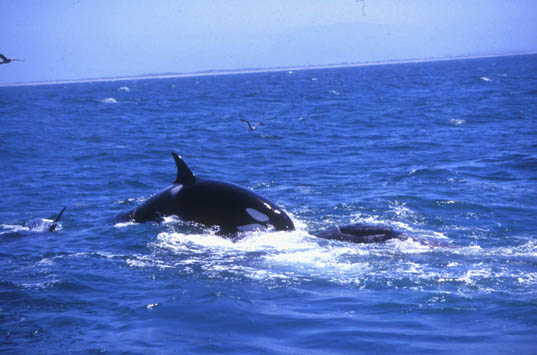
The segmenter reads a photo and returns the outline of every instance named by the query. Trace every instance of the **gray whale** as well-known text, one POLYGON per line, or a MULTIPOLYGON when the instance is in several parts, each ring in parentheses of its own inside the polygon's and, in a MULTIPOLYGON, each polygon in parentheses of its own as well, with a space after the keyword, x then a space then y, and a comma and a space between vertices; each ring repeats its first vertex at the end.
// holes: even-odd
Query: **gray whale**
POLYGON ((48 219, 40 218, 34 219, 24 223, 24 227, 27 227, 30 231, 37 232, 54 232, 56 229, 60 219, 65 211, 66 207, 64 207, 56 216, 54 219, 48 219))

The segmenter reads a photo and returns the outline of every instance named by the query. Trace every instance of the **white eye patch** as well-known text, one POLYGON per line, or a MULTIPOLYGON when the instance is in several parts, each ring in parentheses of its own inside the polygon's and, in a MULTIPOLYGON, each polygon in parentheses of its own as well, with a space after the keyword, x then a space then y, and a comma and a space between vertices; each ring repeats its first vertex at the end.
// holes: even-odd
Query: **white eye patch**
POLYGON ((257 221, 262 222, 267 222, 271 219, 268 216, 254 209, 250 208, 246 208, 245 210, 251 217, 257 221))
POLYGON ((171 197, 175 197, 179 192, 182 188, 183 186, 181 183, 180 185, 174 186, 174 187, 170 189, 170 194, 173 196, 171 197))

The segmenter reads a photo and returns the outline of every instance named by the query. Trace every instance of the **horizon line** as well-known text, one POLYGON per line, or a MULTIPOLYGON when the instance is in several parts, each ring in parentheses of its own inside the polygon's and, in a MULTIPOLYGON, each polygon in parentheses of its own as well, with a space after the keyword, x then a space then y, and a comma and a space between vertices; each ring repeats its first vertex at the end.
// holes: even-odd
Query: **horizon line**
POLYGON ((158 79, 180 78, 210 76, 216 76, 246 74, 265 73, 269 72, 300 71, 329 69, 372 66, 434 62, 457 60, 464 60, 514 56, 533 55, 537 54, 537 52, 521 52, 523 53, 501 54, 475 55, 465 56, 423 58, 415 59, 390 60, 367 62, 362 62, 331 64, 327 64, 300 66, 277 67, 269 68, 235 69, 223 70, 224 69, 209 70, 191 73, 155 74, 146 74, 130 76, 96 78, 86 79, 73 79, 48 81, 5 83, 0 83, 0 87, 29 86, 52 85, 85 83, 104 82, 128 81, 158 79))

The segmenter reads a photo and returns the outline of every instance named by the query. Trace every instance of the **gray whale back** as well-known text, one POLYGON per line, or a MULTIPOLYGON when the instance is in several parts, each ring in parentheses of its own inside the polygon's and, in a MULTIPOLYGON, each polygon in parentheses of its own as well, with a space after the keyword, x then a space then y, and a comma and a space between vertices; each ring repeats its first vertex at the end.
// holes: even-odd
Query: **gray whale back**
POLYGON ((28 221, 23 225, 31 231, 38 232, 54 232, 56 229, 60 219, 65 211, 66 207, 64 207, 58 214, 54 219, 49 219, 39 218, 28 221))

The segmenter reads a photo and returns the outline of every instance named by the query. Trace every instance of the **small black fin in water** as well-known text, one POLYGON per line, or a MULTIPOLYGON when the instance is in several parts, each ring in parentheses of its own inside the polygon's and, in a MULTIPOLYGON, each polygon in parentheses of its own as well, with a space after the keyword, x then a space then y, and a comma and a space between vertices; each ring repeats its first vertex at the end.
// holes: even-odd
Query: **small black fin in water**
POLYGON ((194 175, 186 164, 181 157, 174 152, 171 153, 174 158, 177 168, 177 177, 175 183, 180 184, 187 185, 194 184, 195 182, 195 175, 194 175))
POLYGON ((59 213, 56 217, 53 223, 50 225, 49 230, 51 232, 52 232, 56 229, 57 223, 58 223, 66 208, 65 206, 59 213))

